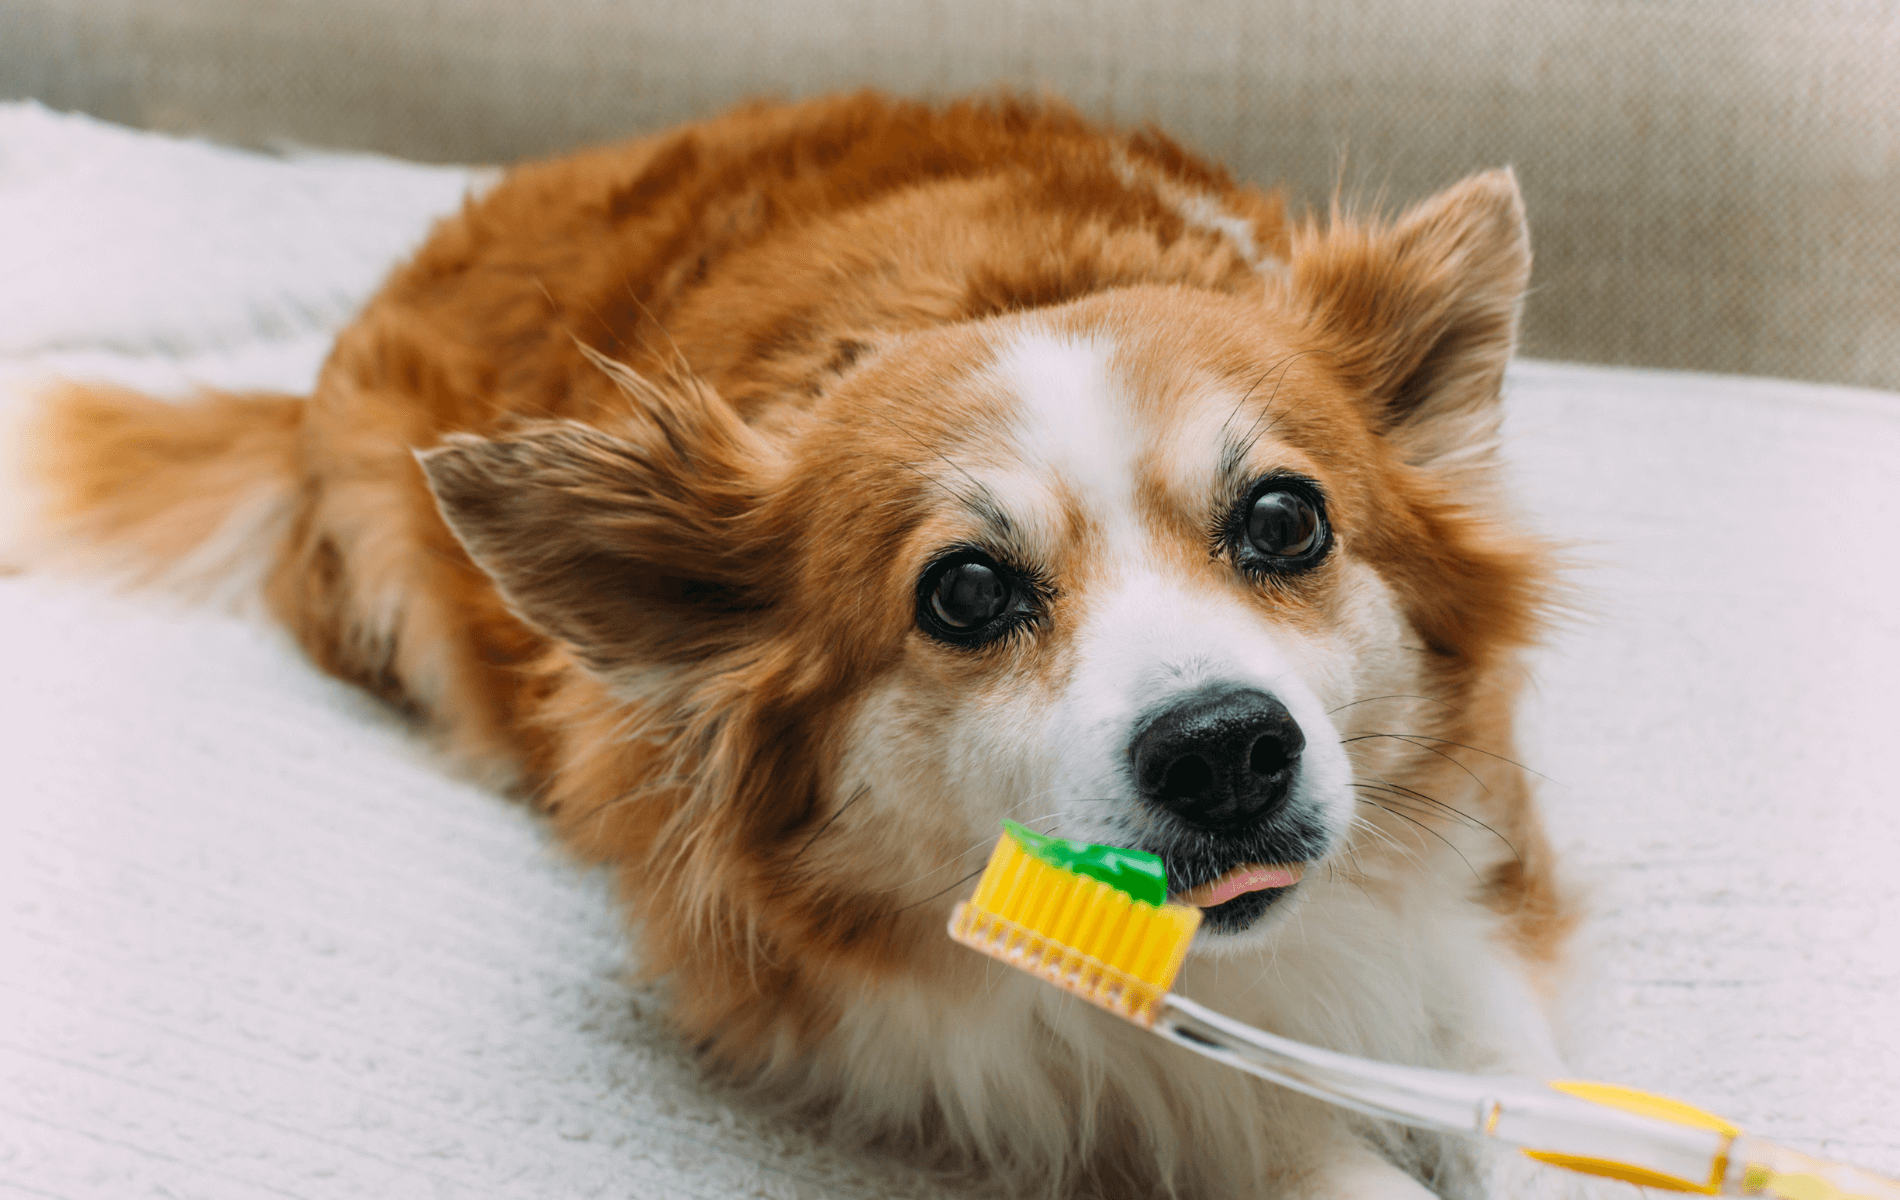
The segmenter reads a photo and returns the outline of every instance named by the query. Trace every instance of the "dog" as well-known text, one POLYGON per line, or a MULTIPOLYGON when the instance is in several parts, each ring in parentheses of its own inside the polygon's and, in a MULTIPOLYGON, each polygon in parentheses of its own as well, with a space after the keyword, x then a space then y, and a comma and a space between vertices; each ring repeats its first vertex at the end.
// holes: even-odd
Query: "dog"
POLYGON ((645 970, 666 980, 673 1021, 714 1068, 854 1139, 997 1180, 1018 1194, 1333 1197, 1572 1195, 1548 1176, 1329 1108, 1188 1055, 1061 992, 951 944, 943 926, 1007 817, 1064 837, 1151 850, 1206 919, 1177 989, 1237 1018, 1355 1055, 1469 1071, 1560 1073, 1550 1014, 1575 913, 1513 749, 1512 706, 1554 590, 1551 548, 1512 522, 1497 459, 1500 394, 1531 266, 1520 190, 1508 169, 1473 176, 1388 221, 1347 211, 1294 220, 1279 195, 1241 184, 1156 131, 1106 130, 1053 100, 982 98, 936 106, 862 94, 742 108, 668 133, 515 168, 436 229, 338 338, 311 396, 206 394, 184 405, 78 384, 48 394, 29 432, 29 566, 109 574, 138 585, 256 595, 318 665, 413 715, 460 768, 530 799, 578 855, 616 867, 645 970))

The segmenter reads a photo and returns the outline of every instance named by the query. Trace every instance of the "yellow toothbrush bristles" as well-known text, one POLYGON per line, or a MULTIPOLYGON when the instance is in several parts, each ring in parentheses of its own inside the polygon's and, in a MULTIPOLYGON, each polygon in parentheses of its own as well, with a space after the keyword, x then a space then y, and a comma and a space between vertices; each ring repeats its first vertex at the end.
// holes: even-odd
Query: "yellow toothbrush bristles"
POLYGON ((1118 1015, 1144 1025, 1152 1025, 1160 999, 1169 991, 1201 919, 1200 909, 1177 904, 1149 905, 1106 883, 1042 862, 1007 835, 1001 837, 970 901, 955 906, 949 932, 955 940, 1055 984, 1118 1015))

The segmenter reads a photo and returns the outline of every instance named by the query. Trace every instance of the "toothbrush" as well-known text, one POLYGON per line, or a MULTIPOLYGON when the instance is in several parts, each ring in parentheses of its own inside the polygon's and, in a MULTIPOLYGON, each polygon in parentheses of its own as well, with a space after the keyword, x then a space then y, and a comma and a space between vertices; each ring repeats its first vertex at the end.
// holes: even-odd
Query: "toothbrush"
POLYGON ((1900 1182, 1798 1152, 1745 1133, 1733 1123, 1689 1105, 1622 1086, 1570 1080, 1536 1081, 1380 1063, 1299 1043, 1234 1021, 1170 991, 1202 914, 1194 907, 1168 902, 1165 869, 1155 854, 1051 838, 1010 821, 969 901, 956 904, 949 927, 953 939, 1064 989, 1199 1054, 1315 1098, 1378 1118, 1504 1143, 1543 1163, 1653 1188, 1703 1194, 1771 1197, 1777 1200, 1900 1200, 1900 1182))

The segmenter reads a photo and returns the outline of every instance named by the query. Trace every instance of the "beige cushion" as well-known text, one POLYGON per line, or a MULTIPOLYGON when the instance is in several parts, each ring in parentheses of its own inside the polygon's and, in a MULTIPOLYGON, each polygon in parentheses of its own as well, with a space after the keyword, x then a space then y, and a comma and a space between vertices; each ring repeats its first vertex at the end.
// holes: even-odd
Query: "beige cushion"
POLYGON ((1299 199, 1324 204, 1336 183, 1394 202, 1413 199, 1477 167, 1515 163, 1527 193, 1539 257, 1525 349, 1546 356, 1900 387, 1900 12, 1890 3, 1703 0, 1051 0, 1036 5, 993 0, 294 0, 0 0, 0 97, 32 97, 139 125, 252 143, 283 139, 441 160, 501 160, 661 127, 763 91, 789 96, 863 85, 939 95, 992 84, 1053 87, 1102 117, 1159 123, 1253 179, 1288 182, 1299 199))

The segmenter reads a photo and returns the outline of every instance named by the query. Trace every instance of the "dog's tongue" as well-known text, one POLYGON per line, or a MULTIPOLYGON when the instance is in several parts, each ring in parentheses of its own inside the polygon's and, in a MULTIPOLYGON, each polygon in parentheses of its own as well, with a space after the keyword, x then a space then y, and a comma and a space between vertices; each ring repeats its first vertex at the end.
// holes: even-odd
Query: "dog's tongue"
POLYGON ((1213 882, 1204 884, 1173 897, 1174 902, 1200 908, 1215 907, 1249 892, 1291 886, 1300 880, 1303 872, 1300 863, 1279 865, 1247 864, 1234 868, 1213 882))

